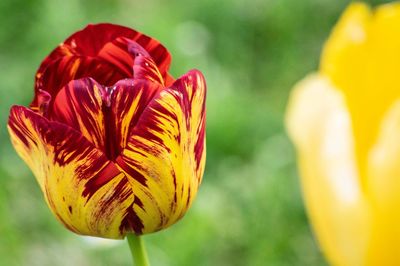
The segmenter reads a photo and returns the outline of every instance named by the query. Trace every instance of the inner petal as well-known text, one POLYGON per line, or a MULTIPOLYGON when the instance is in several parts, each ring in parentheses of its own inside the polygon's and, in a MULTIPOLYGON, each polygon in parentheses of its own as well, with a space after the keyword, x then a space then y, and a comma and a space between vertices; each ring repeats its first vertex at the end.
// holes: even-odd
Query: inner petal
POLYGON ((162 88, 160 84, 141 80, 126 79, 118 82, 113 87, 104 87, 92 79, 88 78, 77 80, 73 80, 58 93, 49 112, 50 119, 61 122, 70 126, 82 133, 84 137, 105 153, 108 159, 113 160, 117 157, 125 146, 129 135, 132 129, 136 124, 145 107, 158 91, 162 88))
POLYGON ((106 141, 105 136, 105 118, 103 110, 103 98, 106 94, 106 92, 102 86, 94 80, 89 78, 86 78, 78 80, 73 80, 58 93, 55 99, 51 110, 49 110, 49 119, 61 122, 70 126, 82 133, 83 136, 101 150, 105 152, 105 145, 106 141))
POLYGON ((141 33, 126 27, 105 23, 100 23, 102 24, 89 25, 80 31, 77 32, 64 41, 64 44, 70 46, 75 47, 76 53, 91 56, 96 56, 103 47, 107 43, 119 37, 125 37, 131 39, 141 35, 141 33))
POLYGON ((46 91, 54 98, 62 88, 72 80, 88 77, 90 77, 96 80, 101 84, 109 87, 119 80, 128 77, 126 74, 106 61, 96 58, 77 56, 66 56, 54 61, 42 72, 38 72, 36 76, 35 93, 35 97, 31 104, 31 108, 37 108, 40 95, 40 90, 46 91))
POLYGON ((133 72, 132 68, 134 61, 134 56, 136 55, 130 53, 127 48, 127 43, 128 45, 129 40, 125 38, 118 38, 106 44, 99 52, 97 56, 100 59, 108 62, 118 69, 123 73, 124 73, 125 77, 133 77, 133 72))
POLYGON ((114 146, 110 155, 110 158, 115 159, 122 151, 126 146, 126 144, 132 130, 136 125, 146 106, 162 87, 160 84, 146 81, 147 80, 138 80, 127 79, 119 81, 112 89, 111 98, 111 106, 105 110, 108 121, 106 127, 109 138, 114 140, 114 146))
POLYGON ((133 67, 142 64, 136 61, 138 56, 143 60, 148 60, 147 64, 152 64, 153 66, 145 68, 156 69, 158 77, 157 80, 163 80, 169 77, 167 71, 169 67, 170 59, 169 53, 165 49, 163 46, 146 36, 141 36, 134 40, 122 37, 116 39, 104 45, 97 55, 97 58, 107 62, 116 68, 128 78, 133 76, 135 71, 133 67))

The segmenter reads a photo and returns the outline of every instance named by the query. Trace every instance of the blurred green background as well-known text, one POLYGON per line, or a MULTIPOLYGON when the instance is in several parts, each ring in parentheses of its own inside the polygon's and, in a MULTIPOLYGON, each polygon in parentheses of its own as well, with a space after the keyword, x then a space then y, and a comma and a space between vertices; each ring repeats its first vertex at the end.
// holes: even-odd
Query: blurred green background
MULTIPOLYGON (((61 265, 131 265, 131 260, 127 244, 123 241, 102 241, 98 239, 81 237, 69 232, 52 216, 30 171, 17 156, 10 144, 6 127, 9 109, 12 104, 27 105, 32 99, 34 74, 42 59, 58 44, 71 34, 89 23, 110 22, 129 26, 158 39, 169 49, 173 56, 171 72, 176 78, 192 68, 199 68, 204 74, 208 84, 207 165, 203 183, 193 206, 183 220, 169 229, 145 237, 152 266, 241 265, 327 265, 310 230, 301 197, 301 191, 297 176, 294 150, 285 132, 283 122, 285 106, 291 87, 300 79, 318 67, 318 58, 323 44, 336 20, 349 2, 328 0, 248 0, 163 1, 159 0, 136 1, 122 0, 115 1, 77 0, 1 0, 0 5, 0 200, 0 265, 56 266, 61 265)), ((373 5, 383 1, 368 1, 373 5)))

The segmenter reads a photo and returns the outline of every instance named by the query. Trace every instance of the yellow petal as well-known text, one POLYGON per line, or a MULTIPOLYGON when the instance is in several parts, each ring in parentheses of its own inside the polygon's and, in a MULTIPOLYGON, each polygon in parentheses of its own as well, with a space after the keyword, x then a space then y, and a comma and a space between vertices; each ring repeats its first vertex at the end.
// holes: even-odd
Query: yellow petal
POLYGON ((318 239, 327 256, 334 265, 364 265, 371 226, 370 221, 370 210, 367 204, 367 200, 360 187, 354 148, 354 141, 351 128, 351 122, 342 93, 334 88, 328 79, 320 75, 315 74, 308 77, 297 85, 291 95, 289 102, 286 120, 289 133, 297 147, 300 172, 305 202, 314 230, 316 230, 318 239))
POLYGON ((361 175, 365 176, 366 165, 369 151, 371 147, 375 142, 378 135, 381 121, 388 108, 400 95, 400 76, 397 71, 400 67, 400 4, 398 3, 384 5, 378 8, 373 13, 365 4, 357 3, 349 6, 335 27, 325 46, 321 59, 321 72, 330 78, 336 88, 344 93, 351 117, 356 143, 357 158, 361 175))
POLYGON ((134 204, 133 208, 143 224, 142 232, 144 233, 156 231, 169 226, 181 218, 190 206, 197 192, 203 173, 205 165, 205 97, 206 91, 205 80, 199 71, 191 71, 174 82, 172 86, 159 92, 146 108, 132 132, 131 136, 121 156, 116 159, 117 166, 128 176, 134 191, 135 199, 138 199, 138 204, 134 204))
POLYGON ((123 229, 124 219, 130 212, 134 197, 127 179, 105 155, 95 147, 77 131, 72 128, 57 122, 51 122, 28 109, 20 106, 14 106, 11 110, 8 127, 12 142, 17 152, 30 168, 38 180, 47 202, 54 215, 69 229, 80 234, 110 238, 122 238, 125 233, 123 229))
POLYGON ((399 161, 400 155, 400 100, 397 100, 384 117, 377 143, 374 145, 369 158, 368 178, 369 196, 370 202, 374 212, 373 221, 373 235, 370 243, 368 259, 369 259, 369 265, 398 265, 400 261, 400 253, 398 248, 400 244, 400 214, 397 210, 400 205, 400 165, 399 161))
MULTIPOLYGON (((350 72, 358 71, 361 69, 354 66, 361 66, 363 53, 362 50, 365 49, 365 44, 367 40, 368 29, 371 13, 367 5, 360 3, 354 3, 349 6, 343 14, 331 33, 329 38, 324 47, 321 57, 321 63, 320 68, 321 72, 327 76, 331 77, 335 84, 340 85, 345 84, 352 81, 347 79, 345 73, 350 72)), ((359 84, 353 83, 357 86, 359 84)))

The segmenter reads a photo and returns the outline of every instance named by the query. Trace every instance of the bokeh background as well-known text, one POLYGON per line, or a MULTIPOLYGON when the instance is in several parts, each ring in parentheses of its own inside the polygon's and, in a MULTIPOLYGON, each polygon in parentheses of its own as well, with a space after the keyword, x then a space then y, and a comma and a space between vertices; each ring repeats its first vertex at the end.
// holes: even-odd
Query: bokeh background
MULTIPOLYGON (((158 39, 169 49, 173 56, 171 71, 176 78, 192 68, 199 68, 204 74, 208 82, 207 159, 206 173, 196 201, 184 219, 169 229, 145 237, 152 266, 299 265, 327 265, 312 234, 301 198, 301 190, 296 171, 295 152, 285 132, 283 121, 286 102, 291 88, 297 81, 318 68, 318 59, 323 43, 340 14, 349 2, 338 0, 248 0, 163 1, 97 0, 0 0, 0 265, 58 266, 131 265, 131 258, 126 241, 104 241, 94 238, 81 237, 71 233, 56 221, 45 204, 39 188, 31 172, 17 156, 10 144, 6 127, 9 109, 12 104, 28 105, 32 97, 34 74, 42 59, 58 44, 72 33, 89 23, 112 22, 134 28, 158 39)), ((385 1, 366 1, 373 5, 385 1)))

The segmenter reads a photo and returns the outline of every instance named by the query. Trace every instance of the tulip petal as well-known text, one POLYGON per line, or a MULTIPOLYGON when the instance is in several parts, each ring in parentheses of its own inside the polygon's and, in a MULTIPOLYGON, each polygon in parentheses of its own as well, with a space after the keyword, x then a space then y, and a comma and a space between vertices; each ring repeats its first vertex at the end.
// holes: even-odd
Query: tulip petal
POLYGON ((37 72, 35 84, 35 97, 30 106, 34 109, 39 109, 38 103, 38 99, 39 90, 47 91, 50 95, 54 97, 62 87, 72 80, 87 77, 93 78, 104 86, 111 86, 119 80, 133 77, 133 68, 135 56, 136 56, 131 47, 140 47, 145 52, 148 57, 152 59, 157 67, 159 72, 168 85, 172 83, 173 79, 168 73, 171 57, 167 49, 156 40, 145 35, 128 28, 111 24, 99 24, 95 25, 89 25, 84 29, 74 34, 66 40, 49 55, 42 63, 37 72))
POLYGON ((106 136, 105 127, 106 122, 103 110, 104 109, 103 98, 105 98, 107 93, 105 89, 93 79, 87 78, 70 81, 56 96, 51 110, 49 110, 49 115, 51 120, 57 121, 70 126, 79 132, 90 142, 100 150, 105 151, 106 136))
MULTIPOLYGON (((347 8, 334 29, 324 48, 321 60, 321 72, 330 78, 336 88, 344 93, 349 111, 352 117, 352 124, 356 142, 357 160, 362 171, 367 168, 368 152, 377 139, 382 119, 395 99, 400 97, 398 86, 400 79, 398 72, 400 65, 400 5, 390 4, 382 5, 372 12, 366 4, 360 3, 354 3, 347 8), (375 108, 370 108, 372 103, 375 108)), ((360 176, 366 176, 365 172, 360 176)))
POLYGON ((112 138, 115 142, 115 152, 112 158, 116 158, 127 145, 128 138, 131 134, 132 130, 136 125, 145 108, 153 98, 162 88, 159 83, 153 83, 146 80, 138 80, 126 79, 120 81, 114 85, 110 100, 111 102, 109 120, 108 124, 115 125, 111 132, 112 138))
POLYGON ((78 131, 57 122, 52 122, 24 107, 14 106, 11 110, 8 127, 12 142, 17 152, 31 169, 38 181, 50 208, 57 218, 68 228, 76 233, 111 238, 122 238, 126 232, 120 231, 121 223, 131 212, 131 206, 135 200, 127 179, 105 155, 91 144, 78 131))
POLYGON ((138 203, 133 205, 133 209, 144 225, 138 233, 152 232, 173 224, 183 216, 190 205, 196 194, 203 174, 205 163, 205 101, 206 87, 203 75, 194 69, 176 81, 172 86, 159 92, 144 111, 135 127, 126 147, 116 161, 117 166, 128 176, 129 181, 134 188, 135 198, 138 203))
POLYGON ((40 95, 40 90, 46 91, 54 98, 60 90, 72 80, 87 77, 91 77, 101 84, 109 87, 119 80, 125 78, 125 75, 108 63, 99 59, 79 56, 66 56, 54 61, 42 72, 39 70, 36 76, 35 97, 31 105, 32 108, 38 108, 39 103, 38 98, 40 95))
MULTIPOLYGON (((329 39, 328 40, 325 45, 321 57, 321 71, 324 75, 329 76, 338 87, 339 90, 343 88, 339 86, 349 82, 354 82, 346 78, 347 73, 357 74, 357 78, 363 73, 355 73, 363 70, 364 66, 361 64, 365 63, 364 52, 371 16, 371 12, 368 6, 363 3, 353 3, 347 8, 334 28, 329 39)), ((354 85, 361 86, 358 84, 350 84, 354 85)))
POLYGON ((355 157, 354 140, 352 133, 351 122, 343 94, 334 87, 327 78, 319 75, 312 75, 299 83, 290 96, 286 121, 289 134, 294 141, 298 152, 300 174, 302 181, 302 187, 307 209, 314 228, 317 232, 319 241, 333 265, 365 265, 371 229, 371 212, 368 201, 360 185, 359 173, 355 157))
MULTIPOLYGON (((124 78, 130 78, 126 74, 132 74, 131 68, 133 63, 128 70, 125 65, 129 64, 131 57, 125 57, 125 53, 121 53, 121 48, 126 48, 129 41, 137 43, 145 49, 155 62, 165 79, 167 79, 167 73, 171 60, 171 56, 167 49, 162 44, 156 40, 143 34, 129 28, 117 25, 105 23, 100 24, 90 25, 72 35, 56 48, 52 52, 41 64, 38 71, 39 75, 44 72, 54 61, 66 56, 81 56, 97 58, 112 64, 116 60, 120 60, 123 64, 119 63, 116 65, 124 66, 118 70, 125 74, 124 78)), ((107 85, 91 75, 87 77, 92 77, 102 84, 107 85)))
POLYGON ((400 102, 398 99, 391 107, 385 115, 381 125, 377 141, 370 151, 368 165, 368 186, 369 198, 374 208, 374 227, 372 231, 372 238, 370 242, 370 247, 369 260, 372 265, 396 265, 400 260, 400 256, 398 249, 400 238, 400 231, 399 227, 400 221, 400 214, 396 211, 400 203, 400 166, 399 162, 400 154, 400 102))
POLYGON ((137 56, 135 59, 133 68, 134 76, 135 79, 140 79, 149 80, 149 81, 158 83, 164 86, 164 80, 162 76, 154 62, 151 58, 144 56, 137 56))
POLYGON ((122 26, 106 23, 102 23, 98 24, 90 24, 83 29, 73 34, 55 49, 52 52, 42 63, 40 69, 44 68, 52 61, 64 56, 75 55, 79 55, 96 56, 106 43, 110 42, 120 37, 124 37, 130 39, 136 38, 142 34, 132 29, 122 26))
POLYGON ((132 29, 122 26, 106 23, 101 23, 99 24, 91 24, 87 25, 83 30, 78 31, 65 40, 64 44, 69 46, 74 47, 77 54, 82 54, 92 56, 96 56, 106 43, 114 40, 119 37, 125 37, 130 39, 137 38, 140 33, 132 29))
POLYGON ((105 44, 103 48, 98 52, 97 57, 100 59, 105 61, 109 63, 119 70, 124 73, 124 78, 129 78, 133 76, 133 72, 132 68, 134 63, 135 54, 131 53, 128 49, 128 45, 131 40, 124 38, 118 38, 106 44, 105 44))
POLYGON ((167 71, 168 69, 161 68, 155 63, 150 54, 139 45, 135 43, 131 43, 129 48, 130 52, 136 55, 134 62, 133 70, 135 79, 144 79, 159 83, 165 86, 170 86, 175 80, 167 71))
POLYGON ((125 79, 118 82, 111 88, 104 88, 94 80, 86 77, 85 79, 73 80, 58 93, 54 101, 53 107, 49 112, 50 119, 56 121, 66 124, 82 133, 82 135, 99 149, 105 152, 106 156, 111 160, 115 159, 126 145, 130 133, 147 105, 157 92, 162 89, 161 85, 143 80, 125 79))
POLYGON ((171 59, 171 57, 163 47, 156 43, 152 43, 152 40, 148 37, 141 37, 141 39, 137 39, 138 42, 125 38, 118 38, 113 41, 106 44, 98 53, 97 57, 108 62, 125 73, 126 77, 133 77, 133 66, 137 56, 145 57, 148 58, 148 64, 152 64, 151 67, 157 71, 158 79, 162 80, 167 78, 167 73, 171 59), (146 44, 143 48, 138 41, 141 40, 146 44), (152 51, 156 51, 156 57, 152 57, 152 51))

